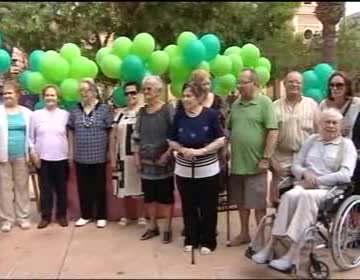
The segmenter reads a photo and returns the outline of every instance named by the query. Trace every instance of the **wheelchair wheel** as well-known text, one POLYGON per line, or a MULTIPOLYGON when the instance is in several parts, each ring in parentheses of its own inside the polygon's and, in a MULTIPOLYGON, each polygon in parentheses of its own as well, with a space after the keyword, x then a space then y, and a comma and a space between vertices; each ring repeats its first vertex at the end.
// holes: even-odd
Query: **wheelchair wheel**
POLYGON ((334 262, 341 270, 349 270, 359 266, 360 264, 360 249, 359 245, 360 241, 360 195, 354 195, 345 200, 337 212, 333 224, 331 235, 331 251, 334 262))
POLYGON ((313 279, 328 279, 330 274, 330 270, 328 265, 325 263, 321 261, 315 259, 311 261, 308 268, 308 275, 313 279))

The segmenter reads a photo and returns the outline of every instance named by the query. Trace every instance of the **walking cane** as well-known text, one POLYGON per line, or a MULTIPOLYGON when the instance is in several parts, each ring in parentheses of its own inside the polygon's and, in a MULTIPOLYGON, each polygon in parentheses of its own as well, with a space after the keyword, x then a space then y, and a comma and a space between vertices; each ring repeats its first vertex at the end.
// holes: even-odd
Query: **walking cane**
MULTIPOLYGON (((194 265, 195 265, 195 252, 194 247, 192 244, 191 257, 191 264, 194 265)), ((193 157, 192 161, 192 165, 191 168, 192 168, 191 173, 191 177, 193 180, 195 176, 194 171, 195 173, 195 160, 193 157)))

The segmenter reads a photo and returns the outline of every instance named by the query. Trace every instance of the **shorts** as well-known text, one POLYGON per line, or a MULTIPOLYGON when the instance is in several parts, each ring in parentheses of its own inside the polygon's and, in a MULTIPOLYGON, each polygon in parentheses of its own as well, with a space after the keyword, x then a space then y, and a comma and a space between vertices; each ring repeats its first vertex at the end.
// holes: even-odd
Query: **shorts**
POLYGON ((240 208, 251 209, 266 209, 267 205, 267 173, 260 173, 262 174, 248 175, 230 175, 229 194, 229 200, 230 204, 236 205, 240 208))
POLYGON ((174 202, 174 180, 173 176, 163 179, 157 179, 153 180, 145 179, 141 179, 142 186, 142 190, 144 194, 144 203, 149 203, 156 202, 162 204, 173 204, 174 202))

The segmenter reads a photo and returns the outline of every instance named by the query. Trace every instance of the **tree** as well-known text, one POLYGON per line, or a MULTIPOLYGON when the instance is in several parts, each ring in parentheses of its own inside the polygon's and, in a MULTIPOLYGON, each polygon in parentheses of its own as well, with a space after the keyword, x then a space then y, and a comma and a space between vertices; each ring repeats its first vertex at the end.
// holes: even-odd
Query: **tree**
POLYGON ((322 36, 323 38, 323 62, 328 63, 334 65, 336 58, 336 26, 344 15, 345 11, 345 2, 317 2, 317 6, 315 10, 315 14, 323 26, 322 36))

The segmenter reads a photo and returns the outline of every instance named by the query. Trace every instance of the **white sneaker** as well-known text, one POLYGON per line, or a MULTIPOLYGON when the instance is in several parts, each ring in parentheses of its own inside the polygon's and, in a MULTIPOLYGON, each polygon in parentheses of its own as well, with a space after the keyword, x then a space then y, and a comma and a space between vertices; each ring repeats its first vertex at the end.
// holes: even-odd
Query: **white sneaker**
POLYGON ((2 226, 1 229, 2 232, 10 232, 10 229, 11 231, 13 225, 12 224, 11 222, 7 221, 5 221, 2 226))
POLYGON ((79 218, 75 223, 75 226, 79 227, 83 226, 87 224, 92 220, 88 219, 79 218))
POLYGON ((273 260, 269 263, 269 266, 278 270, 282 271, 286 271, 291 268, 292 264, 291 260, 290 260, 287 258, 279 258, 281 259, 273 260))
POLYGON ((184 252, 191 252, 193 247, 192 245, 188 245, 184 246, 184 252))
POLYGON ((146 226, 147 225, 147 221, 146 218, 142 217, 138 219, 137 224, 141 226, 146 226))
POLYGON ((209 248, 205 247, 201 247, 200 252, 200 254, 205 255, 209 254, 210 252, 211 254, 211 250, 209 248))
POLYGON ((106 226, 107 222, 106 220, 100 219, 102 220, 97 220, 97 223, 96 224, 98 228, 104 228, 106 226))
POLYGON ((21 229, 26 230, 31 228, 31 225, 29 221, 25 220, 20 222, 19 221, 19 225, 21 229))
POLYGON ((260 251, 252 256, 252 260, 256 263, 260 264, 264 264, 268 262, 271 259, 272 255, 272 251, 271 251, 267 249, 264 249, 260 251))
POLYGON ((128 224, 128 220, 129 219, 122 217, 118 223, 119 225, 123 226, 127 226, 128 224))

